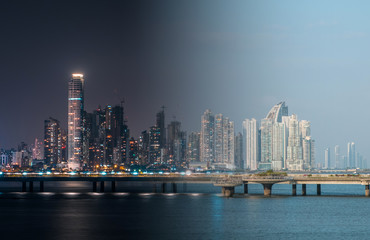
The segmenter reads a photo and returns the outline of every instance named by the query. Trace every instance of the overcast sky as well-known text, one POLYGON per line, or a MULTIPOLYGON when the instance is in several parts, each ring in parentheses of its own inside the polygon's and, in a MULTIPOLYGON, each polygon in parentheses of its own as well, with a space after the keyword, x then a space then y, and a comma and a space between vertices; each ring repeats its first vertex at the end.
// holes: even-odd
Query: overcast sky
POLYGON ((163 104, 166 108, 167 123, 176 117, 188 132, 200 130, 200 116, 208 107, 215 113, 222 113, 235 122, 236 130, 240 132, 243 119, 253 117, 261 120, 274 104, 285 100, 290 114, 296 113, 299 118, 311 121, 313 137, 316 141, 318 162, 324 158, 324 148, 330 147, 334 153, 334 145, 339 144, 345 154, 347 141, 355 141, 357 150, 369 159, 370 112, 368 108, 370 101, 370 1, 218 1, 214 0, 180 1, 90 1, 0 1, 0 49, 1 90, 0 147, 14 147, 21 141, 32 142, 35 137, 43 138, 43 121, 50 116, 59 119, 66 127, 67 113, 67 84, 72 73, 79 72, 85 74, 86 83, 85 94, 86 111, 91 111, 99 105, 118 104, 121 98, 125 98, 125 112, 129 127, 135 137, 143 130, 155 124, 155 114, 163 104))

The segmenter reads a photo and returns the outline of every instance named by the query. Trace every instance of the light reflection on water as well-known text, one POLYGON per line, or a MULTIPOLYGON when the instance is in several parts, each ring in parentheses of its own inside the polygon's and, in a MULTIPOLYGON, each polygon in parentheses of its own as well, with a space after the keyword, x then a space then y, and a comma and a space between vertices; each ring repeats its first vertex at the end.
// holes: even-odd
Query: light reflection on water
MULTIPOLYGON (((221 196, 219 188, 213 188, 206 185, 187 185, 187 192, 169 193, 134 192, 98 193, 89 192, 90 188, 83 189, 79 192, 70 189, 66 192, 45 192, 41 193, 5 192, 0 195, 0 226, 9 231, 2 231, 2 238, 7 239, 16 232, 19 239, 37 235, 39 239, 172 239, 180 240, 185 239, 354 239, 365 239, 370 235, 368 211, 370 213, 370 198, 364 197, 364 186, 340 185, 322 186, 322 196, 316 196, 315 186, 307 186, 308 196, 291 196, 291 185, 278 185, 273 187, 273 196, 264 198, 262 186, 256 185, 250 185, 249 190, 251 194, 246 195, 242 194, 242 188, 237 188, 235 198, 225 198, 221 196), (22 225, 22 231, 16 230, 22 225)), ((297 187, 297 193, 300 194, 300 187, 297 187)))

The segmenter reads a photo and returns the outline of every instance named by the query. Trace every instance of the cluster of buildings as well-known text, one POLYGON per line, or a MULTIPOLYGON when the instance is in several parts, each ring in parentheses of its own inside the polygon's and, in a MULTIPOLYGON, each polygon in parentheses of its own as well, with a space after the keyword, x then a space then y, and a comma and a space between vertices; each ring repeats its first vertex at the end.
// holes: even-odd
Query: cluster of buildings
POLYGON ((362 169, 366 169, 369 167, 366 159, 364 159, 362 155, 357 151, 356 150, 355 143, 353 142, 348 142, 347 144, 347 148, 345 154, 341 154, 340 146, 338 145, 337 144, 334 148, 334 156, 331 155, 330 147, 325 149, 324 162, 322 166, 318 166, 319 168, 326 169, 353 169, 357 168, 362 169))
MULTIPOLYGON (((305 120, 299 121, 296 115, 288 115, 288 108, 283 101, 273 107, 269 112, 266 117, 259 122, 255 118, 243 120, 243 133, 234 134, 234 123, 221 114, 212 115, 211 110, 206 110, 202 117, 201 130, 199 136, 199 161, 212 168, 242 169, 249 170, 291 170, 295 171, 310 170, 314 168, 315 164, 315 142, 310 135, 310 122, 305 120)), ((189 138, 189 147, 192 141, 189 138)), ((192 133, 194 137, 197 133, 192 133)))
POLYGON ((201 117, 201 128, 199 132, 192 132, 188 135, 182 130, 180 121, 172 121, 166 126, 164 106, 156 115, 155 124, 140 134, 137 138, 130 136, 129 128, 126 123, 122 102, 115 106, 108 105, 104 107, 99 107, 92 112, 84 111, 84 76, 80 74, 73 74, 68 84, 68 130, 63 130, 58 119, 51 118, 44 120, 44 137, 43 141, 36 139, 34 144, 30 146, 24 143, 20 144, 17 149, 2 150, 0 154, 0 166, 7 167, 50 169, 86 170, 141 168, 167 170, 194 169, 203 170, 207 169, 224 170, 283 170, 300 171, 311 170, 315 168, 338 169, 364 167, 362 157, 356 152, 354 143, 348 143, 348 154, 343 156, 339 154, 339 146, 335 147, 335 159, 331 162, 330 149, 326 149, 325 162, 322 166, 315 163, 315 142, 311 136, 311 126, 309 121, 299 119, 295 114, 289 115, 287 106, 282 102, 275 105, 262 120, 250 119, 245 119, 242 124, 242 132, 235 133, 234 122, 222 114, 214 114, 207 109, 201 117))

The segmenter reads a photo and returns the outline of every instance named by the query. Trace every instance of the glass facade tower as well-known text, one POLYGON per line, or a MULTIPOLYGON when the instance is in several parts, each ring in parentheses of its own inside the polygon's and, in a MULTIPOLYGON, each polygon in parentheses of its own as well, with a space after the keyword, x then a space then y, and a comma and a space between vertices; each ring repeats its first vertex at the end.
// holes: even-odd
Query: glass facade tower
POLYGON ((69 80, 68 93, 68 168, 73 170, 77 170, 81 169, 82 165, 82 161, 83 153, 82 149, 83 143, 83 123, 84 99, 84 79, 82 74, 72 74, 72 78, 69 80))

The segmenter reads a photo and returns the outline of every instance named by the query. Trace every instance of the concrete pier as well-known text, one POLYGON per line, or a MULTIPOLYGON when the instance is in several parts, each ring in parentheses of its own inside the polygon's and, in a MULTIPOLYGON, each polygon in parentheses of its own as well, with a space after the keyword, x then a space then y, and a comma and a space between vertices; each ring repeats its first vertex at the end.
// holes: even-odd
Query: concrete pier
POLYGON ((302 196, 306 196, 306 184, 302 184, 302 196))
POLYGON ((26 192, 27 190, 27 185, 26 187, 27 182, 23 181, 22 182, 22 192, 26 192))
POLYGON ((112 192, 115 192, 116 190, 116 183, 117 182, 113 181, 111 183, 111 188, 112 192))
POLYGON ((95 181, 93 181, 93 190, 91 191, 96 192, 97 192, 97 182, 95 181))
POLYGON ((40 192, 44 192, 44 181, 40 181, 40 192))
POLYGON ((321 184, 317 184, 317 195, 321 195, 321 184))
POLYGON ((297 185, 296 184, 292 184, 292 196, 296 196, 297 194, 297 185))
POLYGON ((245 182, 244 185, 244 194, 248 194, 248 182, 245 182))
POLYGON ((104 188, 104 181, 101 181, 100 188, 100 192, 104 192, 105 191, 104 188))
POLYGON ((365 196, 368 197, 370 196, 369 185, 367 185, 369 184, 365 185, 365 196))
POLYGON ((166 192, 166 183, 162 183, 162 189, 161 187, 162 193, 164 193, 166 192))
POLYGON ((272 185, 274 184, 263 184, 264 190, 264 196, 271 196, 272 189, 272 185))
POLYGON ((157 186, 154 182, 153 187, 153 193, 157 193, 157 186))
POLYGON ((172 189, 173 193, 177 193, 177 187, 176 183, 172 183, 172 189))
POLYGON ((222 187, 222 190, 223 196, 228 197, 232 197, 235 192, 235 187, 222 187))

